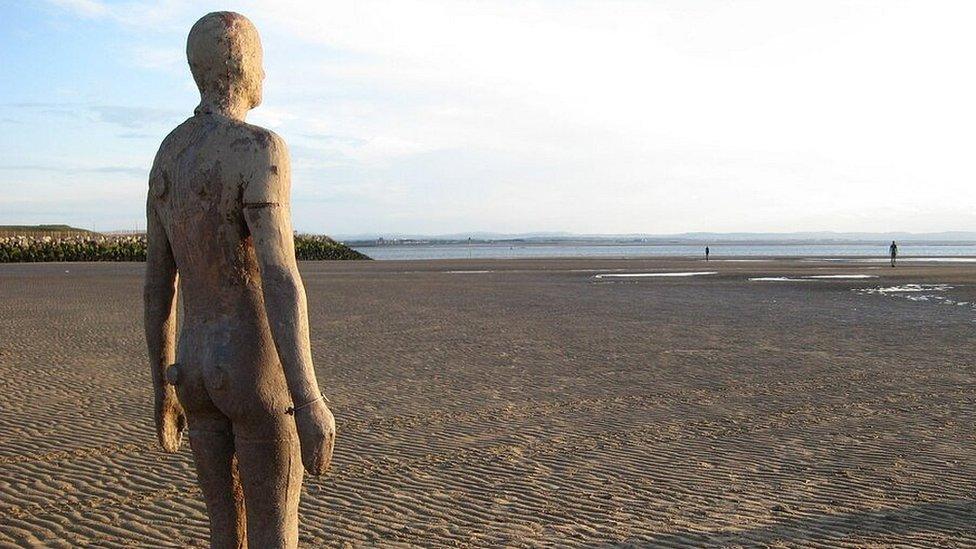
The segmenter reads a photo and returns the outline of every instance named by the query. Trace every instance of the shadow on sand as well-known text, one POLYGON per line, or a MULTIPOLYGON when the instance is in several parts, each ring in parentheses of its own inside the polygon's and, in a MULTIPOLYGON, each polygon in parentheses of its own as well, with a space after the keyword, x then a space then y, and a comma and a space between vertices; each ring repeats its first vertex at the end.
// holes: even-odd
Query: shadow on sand
MULTIPOLYGON (((640 539, 626 540, 614 547, 722 547, 751 546, 771 544, 788 546, 814 544, 832 546, 845 539, 854 536, 862 539, 877 536, 906 536, 912 534, 934 535, 947 541, 960 534, 971 536, 976 525, 976 501, 961 500, 922 503, 913 506, 831 515, 809 515, 789 517, 755 528, 729 529, 705 533, 686 530, 640 539)), ((936 540, 930 540, 936 547, 936 540)), ((789 511, 781 514, 788 515, 789 511)))

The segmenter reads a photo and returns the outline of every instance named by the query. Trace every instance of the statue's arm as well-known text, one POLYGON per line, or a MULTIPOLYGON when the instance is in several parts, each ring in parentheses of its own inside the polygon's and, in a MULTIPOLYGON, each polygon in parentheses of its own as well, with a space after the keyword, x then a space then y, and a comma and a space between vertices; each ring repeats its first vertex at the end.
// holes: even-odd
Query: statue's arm
POLYGON ((259 158, 253 179, 247 183, 243 198, 244 213, 259 264, 266 311, 273 337, 293 401, 297 407, 321 396, 318 386, 311 357, 305 290, 297 268, 289 204, 290 182, 288 155, 282 144, 272 143, 267 152, 267 158, 259 158))
POLYGON ((303 464, 310 474, 321 474, 329 467, 335 435, 334 418, 323 400, 314 371, 310 347, 306 294, 297 267, 289 203, 290 193, 290 162, 284 142, 272 133, 268 146, 259 148, 251 178, 246 183, 243 196, 243 209, 259 264, 266 312, 275 345, 293 403, 295 419, 302 448, 303 464))
POLYGON ((173 386, 165 383, 165 369, 175 361, 177 268, 166 233, 155 211, 151 195, 147 204, 147 256, 144 291, 144 323, 154 394, 157 437, 164 450, 172 452, 178 450, 186 424, 184 415, 173 386))

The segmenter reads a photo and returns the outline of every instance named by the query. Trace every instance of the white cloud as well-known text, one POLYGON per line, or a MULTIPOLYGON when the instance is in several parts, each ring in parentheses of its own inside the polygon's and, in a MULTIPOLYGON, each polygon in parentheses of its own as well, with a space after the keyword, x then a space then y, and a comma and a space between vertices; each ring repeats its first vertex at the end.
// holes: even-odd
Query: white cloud
POLYGON ((100 17, 108 14, 108 9, 105 4, 96 0, 48 0, 51 4, 71 11, 83 17, 100 17))
MULTIPOLYGON (((825 2, 774 1, 744 2, 537 1, 533 2, 244 0, 232 6, 256 22, 264 37, 268 77, 265 101, 249 120, 274 128, 295 146, 297 177, 323 177, 299 182, 322 197, 332 196, 327 170, 345 169, 344 196, 357 180, 370 189, 342 232, 365 231, 389 218, 406 231, 424 231, 433 209, 462 211, 462 215, 444 214, 445 232, 467 229, 617 231, 851 229, 963 229, 974 219, 951 204, 971 204, 976 196, 968 155, 974 148, 976 77, 967 68, 976 40, 969 28, 976 6, 963 2, 918 3, 897 1, 825 2), (407 204, 391 212, 381 186, 387 185, 407 204), (454 195, 483 197, 469 205, 454 195), (330 142, 308 136, 335 136, 330 142)), ((86 17, 105 17, 144 38, 133 46, 139 64, 172 72, 186 71, 181 50, 186 31, 197 17, 221 6, 214 2, 165 1, 112 4, 64 0, 52 2, 86 17)))
POLYGON ((133 48, 132 55, 132 59, 137 66, 148 69, 157 69, 164 70, 171 73, 185 73, 187 64, 185 51, 181 48, 173 47, 161 47, 146 45, 138 45, 133 48))

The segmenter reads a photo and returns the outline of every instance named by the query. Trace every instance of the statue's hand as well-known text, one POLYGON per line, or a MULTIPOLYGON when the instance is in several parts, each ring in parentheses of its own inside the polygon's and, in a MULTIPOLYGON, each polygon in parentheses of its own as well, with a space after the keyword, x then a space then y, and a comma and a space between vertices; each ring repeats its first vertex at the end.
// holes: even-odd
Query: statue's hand
POLYGON ((186 429, 187 423, 183 409, 177 398, 175 391, 172 386, 166 386, 155 392, 155 423, 158 440, 164 451, 169 452, 177 452, 180 448, 183 433, 186 429))
POLYGON ((336 435, 336 426, 334 416, 322 399, 295 411, 295 418, 301 449, 303 466, 310 475, 320 475, 326 472, 331 462, 336 435))

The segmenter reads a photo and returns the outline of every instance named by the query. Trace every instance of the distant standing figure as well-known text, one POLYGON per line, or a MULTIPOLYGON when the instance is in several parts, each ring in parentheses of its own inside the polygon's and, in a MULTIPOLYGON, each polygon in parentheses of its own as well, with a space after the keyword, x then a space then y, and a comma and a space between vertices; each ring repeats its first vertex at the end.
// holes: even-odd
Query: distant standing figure
POLYGON ((709 261, 710 249, 707 245, 705 249, 705 258, 706 262, 709 261))
POLYGON ((891 267, 895 267, 896 257, 897 257, 898 249, 896 242, 893 240, 889 248, 890 254, 891 267))

